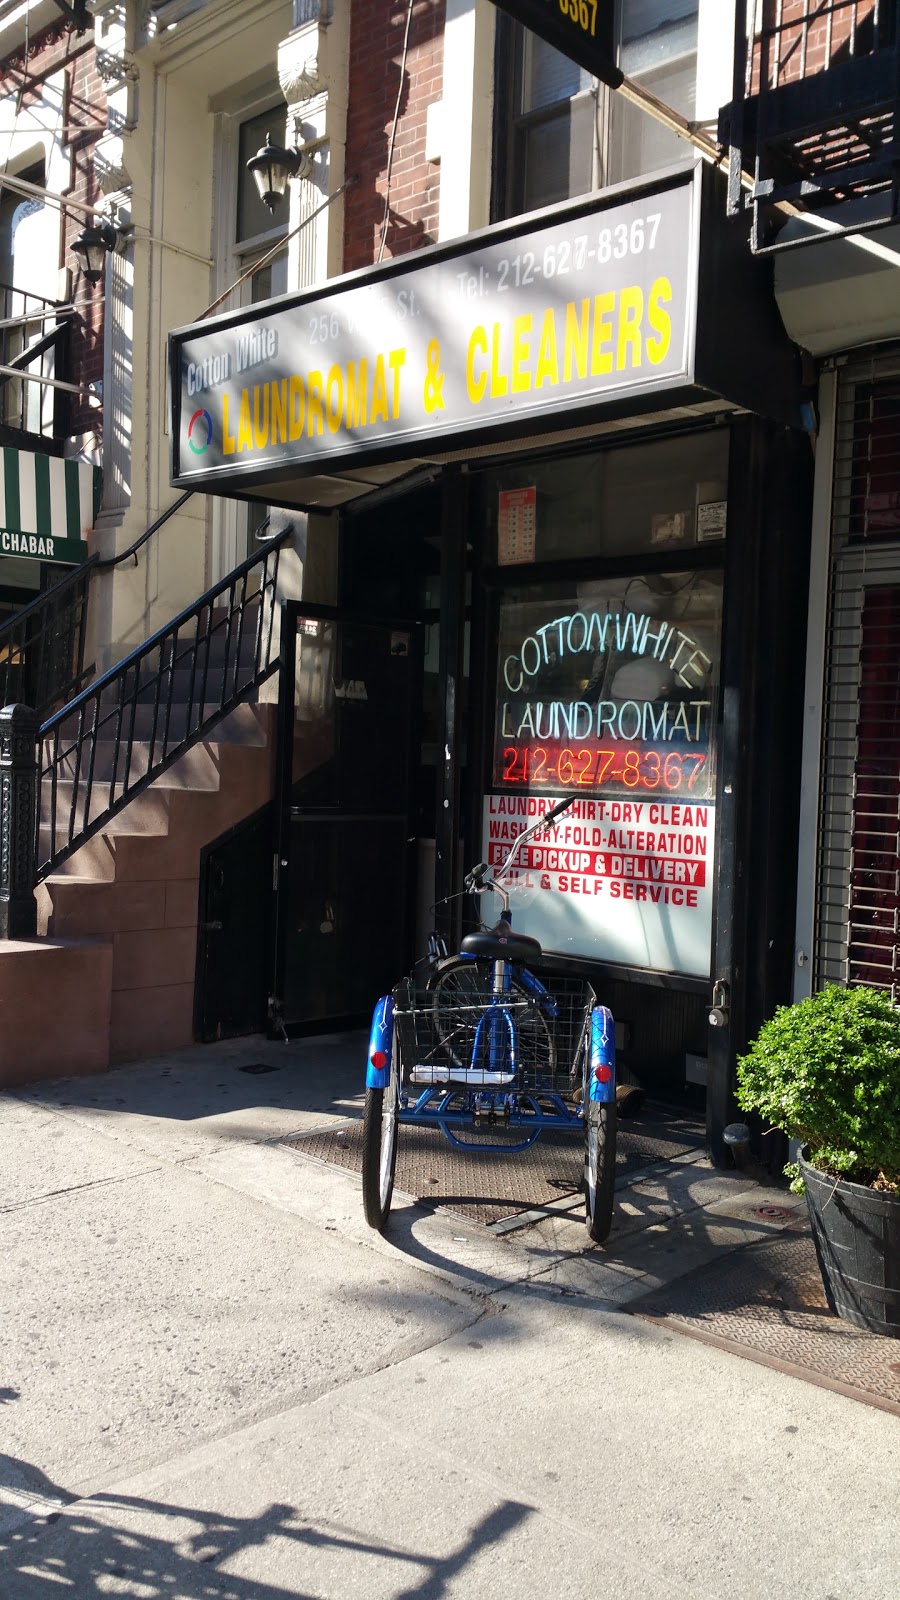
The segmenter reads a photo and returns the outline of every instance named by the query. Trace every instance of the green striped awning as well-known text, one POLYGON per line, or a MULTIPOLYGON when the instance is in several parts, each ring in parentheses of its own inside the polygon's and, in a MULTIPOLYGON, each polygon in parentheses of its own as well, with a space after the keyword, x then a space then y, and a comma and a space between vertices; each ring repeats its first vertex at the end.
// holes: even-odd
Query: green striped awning
POLYGON ((93 526, 99 509, 102 478, 101 469, 76 461, 4 447, 0 449, 0 556, 16 556, 51 562, 78 564, 86 559, 88 552, 85 535, 93 526))

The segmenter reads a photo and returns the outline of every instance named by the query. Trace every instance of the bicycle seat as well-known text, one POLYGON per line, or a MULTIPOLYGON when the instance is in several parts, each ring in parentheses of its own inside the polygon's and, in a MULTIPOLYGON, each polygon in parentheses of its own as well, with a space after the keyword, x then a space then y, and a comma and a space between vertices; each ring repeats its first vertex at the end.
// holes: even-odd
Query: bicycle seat
POLYGON ((541 961, 542 951, 539 942, 534 938, 514 932, 504 923, 500 927, 466 935, 461 941, 460 950, 462 954, 515 963, 529 964, 541 961))

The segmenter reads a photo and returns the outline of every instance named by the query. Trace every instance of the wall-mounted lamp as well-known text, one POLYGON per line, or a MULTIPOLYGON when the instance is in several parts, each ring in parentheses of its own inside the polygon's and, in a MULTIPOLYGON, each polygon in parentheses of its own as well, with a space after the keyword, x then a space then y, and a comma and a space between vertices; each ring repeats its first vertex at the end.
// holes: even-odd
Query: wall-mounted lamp
POLYGON ((309 150, 291 149, 271 143, 270 137, 267 133, 265 145, 245 163, 248 171, 253 174, 261 200, 274 215, 276 208, 285 195, 288 181, 292 177, 305 176, 310 169, 312 157, 309 150))
POLYGON ((99 282, 103 275, 107 255, 114 250, 119 241, 120 235, 119 230, 110 223, 104 220, 92 224, 88 224, 72 242, 71 250, 78 259, 85 278, 91 285, 99 282))

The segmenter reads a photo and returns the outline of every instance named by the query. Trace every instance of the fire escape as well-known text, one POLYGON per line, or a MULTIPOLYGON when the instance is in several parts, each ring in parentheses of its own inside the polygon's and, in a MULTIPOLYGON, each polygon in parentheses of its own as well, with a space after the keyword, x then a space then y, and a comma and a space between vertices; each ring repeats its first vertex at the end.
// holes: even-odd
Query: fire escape
POLYGON ((736 0, 733 101, 720 112, 719 139, 729 150, 729 215, 752 209, 752 250, 764 253, 846 233, 885 227, 900 218, 900 59, 897 0, 752 0, 736 0), (779 237, 786 218, 794 213, 820 219, 817 226, 787 241, 779 237), (853 200, 852 219, 842 208, 853 200))

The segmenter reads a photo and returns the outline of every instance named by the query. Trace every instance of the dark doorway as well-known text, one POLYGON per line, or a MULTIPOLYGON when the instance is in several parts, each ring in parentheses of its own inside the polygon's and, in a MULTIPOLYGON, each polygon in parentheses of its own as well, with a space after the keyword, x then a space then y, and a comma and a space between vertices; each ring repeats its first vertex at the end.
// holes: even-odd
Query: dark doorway
POLYGON ((411 942, 410 912, 414 887, 410 785, 414 695, 421 681, 421 627, 413 620, 380 621, 339 609, 291 603, 285 606, 281 680, 279 812, 277 846, 278 874, 272 1021, 275 1027, 298 1033, 365 1019, 379 995, 394 985, 409 962, 411 942))
POLYGON ((271 968, 270 941, 274 838, 272 805, 268 805, 221 836, 201 852, 197 970, 194 1035, 206 1042, 265 1030, 268 980, 271 968))

